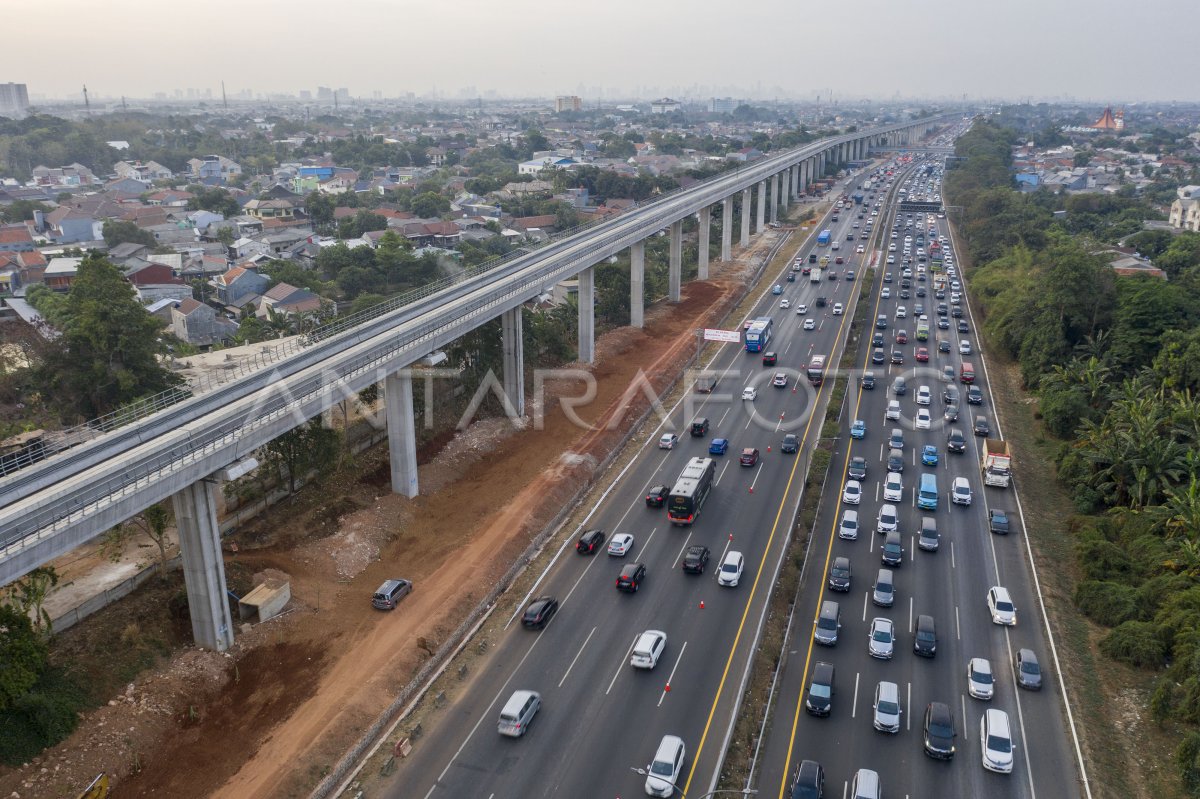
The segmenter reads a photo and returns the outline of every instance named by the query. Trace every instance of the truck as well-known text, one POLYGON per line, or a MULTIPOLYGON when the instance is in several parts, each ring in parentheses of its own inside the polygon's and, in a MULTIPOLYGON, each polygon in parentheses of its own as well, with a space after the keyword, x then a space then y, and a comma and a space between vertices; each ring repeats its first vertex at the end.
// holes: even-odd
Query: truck
POLYGON ((831 233, 830 229, 824 229, 818 234, 817 241, 817 246, 826 246, 830 244, 832 234, 831 233))
POLYGON ((854 194, 853 197, 854 203, 857 205, 862 205, 864 196, 862 192, 860 191, 854 194))
POLYGON ((1007 442, 999 439, 985 438, 981 468, 985 485, 994 487, 1007 488, 1010 484, 1012 460, 1007 442))

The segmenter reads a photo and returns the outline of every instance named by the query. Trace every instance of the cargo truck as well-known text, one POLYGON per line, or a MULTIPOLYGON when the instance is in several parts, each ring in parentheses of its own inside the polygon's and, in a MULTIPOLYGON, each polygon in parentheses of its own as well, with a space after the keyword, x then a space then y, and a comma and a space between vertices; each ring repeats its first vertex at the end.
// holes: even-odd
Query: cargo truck
POLYGON ((1007 442, 999 439, 985 438, 984 443, 984 452, 981 467, 985 485, 994 487, 1007 488, 1010 483, 1012 460, 1007 442))

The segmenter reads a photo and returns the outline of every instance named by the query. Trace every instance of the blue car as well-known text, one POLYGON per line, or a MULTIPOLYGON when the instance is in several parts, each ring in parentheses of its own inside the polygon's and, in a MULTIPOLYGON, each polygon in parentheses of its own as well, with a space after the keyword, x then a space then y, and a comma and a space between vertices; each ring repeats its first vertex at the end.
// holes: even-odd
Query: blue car
POLYGON ((922 464, 926 466, 936 466, 939 461, 939 455, 936 446, 932 445, 927 445, 923 448, 922 455, 922 464))
POLYGON ((782 294, 782 286, 778 284, 775 284, 772 289, 772 294, 777 295, 782 294))
POLYGON ((722 455, 726 454, 729 442, 724 438, 713 438, 710 444, 709 454, 716 455, 722 455))
POLYGON ((866 431, 865 422, 861 420, 855 420, 850 429, 850 434, 853 439, 863 439, 866 431))

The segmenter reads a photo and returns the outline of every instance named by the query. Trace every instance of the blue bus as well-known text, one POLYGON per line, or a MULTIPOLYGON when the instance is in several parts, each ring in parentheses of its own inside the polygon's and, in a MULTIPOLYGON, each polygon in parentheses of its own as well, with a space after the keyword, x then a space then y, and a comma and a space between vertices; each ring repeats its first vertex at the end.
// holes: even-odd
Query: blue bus
POLYGON ((824 229, 819 234, 817 238, 817 244, 820 246, 826 246, 830 244, 831 238, 831 233, 830 229, 824 229))
POLYGON ((928 510, 936 510, 938 506, 938 490, 936 476, 931 473, 923 473, 921 476, 917 504, 917 508, 928 510))
POLYGON ((747 352, 757 352, 764 351, 770 343, 773 332, 773 318, 760 318, 754 322, 746 333, 745 348, 747 352))

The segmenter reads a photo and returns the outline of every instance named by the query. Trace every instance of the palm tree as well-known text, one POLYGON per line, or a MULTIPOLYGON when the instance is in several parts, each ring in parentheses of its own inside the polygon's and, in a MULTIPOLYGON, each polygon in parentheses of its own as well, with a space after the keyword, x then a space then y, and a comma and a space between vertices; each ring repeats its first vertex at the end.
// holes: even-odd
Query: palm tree
POLYGON ((279 311, 272 307, 267 307, 268 314, 265 322, 267 326, 276 336, 276 338, 281 338, 294 333, 294 320, 286 313, 279 311))

